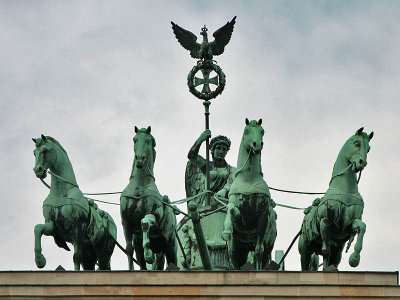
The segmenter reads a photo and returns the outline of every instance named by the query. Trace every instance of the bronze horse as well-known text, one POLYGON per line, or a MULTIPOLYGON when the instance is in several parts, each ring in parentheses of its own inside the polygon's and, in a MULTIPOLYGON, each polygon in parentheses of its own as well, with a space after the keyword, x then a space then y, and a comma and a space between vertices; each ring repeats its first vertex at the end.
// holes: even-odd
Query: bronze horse
POLYGON ((369 143, 373 136, 373 131, 368 136, 361 127, 355 134, 348 139, 340 151, 334 166, 328 190, 321 199, 316 199, 311 207, 308 208, 302 224, 298 247, 301 257, 301 262, 302 270, 315 270, 319 267, 315 262, 315 255, 323 255, 323 270, 336 270, 341 260, 342 252, 347 241, 352 242, 357 233, 357 237, 354 250, 349 259, 350 266, 354 267, 358 266, 360 259, 360 253, 362 249, 363 237, 366 230, 366 226, 362 219, 364 204, 363 199, 358 190, 358 184, 356 173, 361 172, 367 164, 367 154, 370 149, 369 143))
POLYGON ((177 264, 177 246, 175 233, 176 225, 176 218, 172 208, 163 203, 169 202, 168 197, 162 197, 156 186, 153 171, 156 154, 155 147, 156 143, 154 138, 151 134, 151 127, 139 129, 135 126, 134 149, 135 155, 129 184, 124 190, 121 195, 120 202, 120 210, 126 243, 126 248, 128 259, 128 266, 129 270, 133 270, 133 253, 135 250, 137 260, 142 270, 147 270, 146 264, 152 264, 154 269, 163 270, 166 257, 167 264, 172 263, 177 264))
POLYGON ((231 260, 236 270, 246 263, 249 251, 254 251, 254 259, 256 270, 262 270, 271 262, 271 254, 277 234, 276 223, 276 213, 273 208, 275 205, 270 196, 269 187, 263 178, 263 174, 261 168, 261 152, 263 148, 263 140, 264 130, 261 126, 263 120, 255 121, 250 121, 246 119, 246 124, 239 150, 237 169, 234 179, 229 192, 229 201, 222 238, 227 241, 232 239, 230 247, 231 251, 231 260))
POLYGON ((107 213, 97 208, 93 201, 89 201, 84 196, 78 186, 71 163, 64 148, 52 137, 41 135, 41 138, 33 139, 36 147, 34 151, 35 163, 34 171, 37 177, 43 180, 49 171, 51 175, 51 183, 50 192, 43 203, 43 212, 45 223, 36 225, 34 230, 35 236, 35 260, 37 267, 42 268, 46 265, 46 260, 42 253, 41 240, 42 235, 53 236, 56 244, 60 247, 70 251, 66 242, 72 243, 74 247, 73 261, 75 270, 79 270, 81 264, 84 270, 94 270, 96 262, 101 270, 110 270, 110 259, 114 249, 117 233, 117 228, 111 216, 107 213))

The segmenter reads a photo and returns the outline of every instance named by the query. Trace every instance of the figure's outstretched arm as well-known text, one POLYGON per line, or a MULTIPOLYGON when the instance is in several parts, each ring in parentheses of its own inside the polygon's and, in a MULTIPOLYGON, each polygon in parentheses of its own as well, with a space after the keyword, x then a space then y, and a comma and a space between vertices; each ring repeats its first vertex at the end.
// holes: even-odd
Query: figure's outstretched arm
POLYGON ((188 154, 188 159, 197 164, 199 168, 203 171, 204 168, 205 170, 205 163, 206 165, 205 159, 198 154, 201 145, 206 139, 211 137, 211 131, 209 130, 205 130, 199 137, 191 148, 188 154))

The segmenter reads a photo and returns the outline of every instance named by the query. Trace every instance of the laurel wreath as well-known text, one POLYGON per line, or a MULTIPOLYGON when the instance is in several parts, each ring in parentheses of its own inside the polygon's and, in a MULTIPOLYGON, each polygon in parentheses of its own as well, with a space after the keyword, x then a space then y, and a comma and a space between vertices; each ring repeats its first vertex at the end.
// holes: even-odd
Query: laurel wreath
POLYGON ((220 67, 211 61, 202 61, 195 65, 189 73, 187 78, 188 82, 189 91, 195 96, 200 99, 205 100, 209 100, 214 98, 221 94, 224 89, 226 82, 225 75, 220 67), (214 70, 218 75, 219 80, 219 84, 214 92, 208 93, 203 93, 196 90, 194 84, 194 78, 196 73, 202 69, 214 70))

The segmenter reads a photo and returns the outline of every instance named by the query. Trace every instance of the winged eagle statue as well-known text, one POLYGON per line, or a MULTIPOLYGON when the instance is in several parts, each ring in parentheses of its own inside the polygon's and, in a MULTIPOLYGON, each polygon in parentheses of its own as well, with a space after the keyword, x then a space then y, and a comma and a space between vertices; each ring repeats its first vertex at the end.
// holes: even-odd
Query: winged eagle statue
POLYGON ((173 22, 171 22, 173 31, 179 43, 186 49, 190 51, 190 55, 194 58, 200 59, 205 61, 212 60, 214 55, 215 56, 222 54, 225 47, 229 42, 235 25, 236 15, 232 20, 213 33, 214 41, 209 42, 207 32, 208 30, 205 25, 201 30, 200 35, 204 36, 201 45, 197 41, 197 36, 191 32, 182 28, 173 22))

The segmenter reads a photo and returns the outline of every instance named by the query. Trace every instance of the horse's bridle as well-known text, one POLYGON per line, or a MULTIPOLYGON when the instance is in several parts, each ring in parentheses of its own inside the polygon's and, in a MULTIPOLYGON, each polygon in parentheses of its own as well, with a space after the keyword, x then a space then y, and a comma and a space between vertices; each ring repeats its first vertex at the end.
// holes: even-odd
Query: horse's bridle
MULTIPOLYGON (((351 161, 344 171, 338 173, 333 176, 332 177, 329 183, 329 186, 330 184, 334 178, 342 175, 347 172, 349 168, 353 166, 353 162, 352 164, 351 161)), ((359 174, 357 181, 357 185, 359 182, 361 177, 362 169, 361 171, 360 169, 359 174)), ((365 144, 365 140, 364 136, 362 136, 363 140, 363 144, 364 148, 366 148, 365 144)), ((361 150, 358 150, 358 153, 361 157, 361 150)))
POLYGON ((251 153, 252 153, 256 154, 255 153, 254 149, 250 148, 248 152, 248 155, 246 160, 240 169, 236 171, 235 176, 234 174, 235 178, 239 173, 243 171, 244 168, 249 160, 251 153))
MULTIPOLYGON (((46 172, 49 174, 55 177, 60 180, 65 182, 75 187, 79 188, 80 187, 76 184, 69 181, 63 177, 53 172, 48 168, 47 167, 46 172)), ((40 178, 41 181, 44 185, 50 189, 51 187, 45 182, 43 178, 40 178)), ((56 158, 55 156, 55 161, 57 161, 58 156, 56 151, 53 146, 52 149, 54 151, 56 158)))

